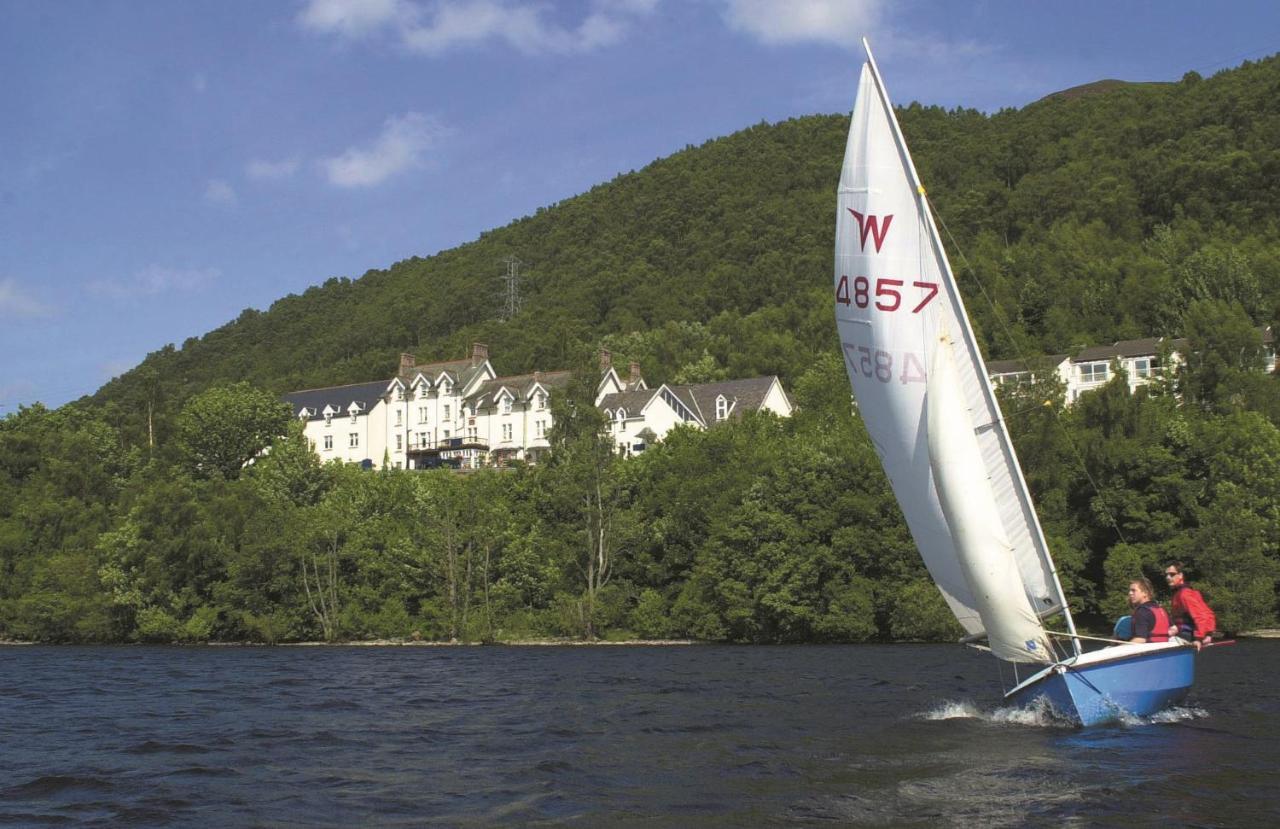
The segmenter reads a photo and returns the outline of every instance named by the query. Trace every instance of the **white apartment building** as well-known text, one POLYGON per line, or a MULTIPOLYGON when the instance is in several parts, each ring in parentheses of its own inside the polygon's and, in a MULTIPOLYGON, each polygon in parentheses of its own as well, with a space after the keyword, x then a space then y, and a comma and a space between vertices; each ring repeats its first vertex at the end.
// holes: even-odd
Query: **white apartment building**
MULTIPOLYGON (((487 345, 475 343, 468 359, 417 365, 412 355, 402 354, 400 371, 389 380, 292 392, 284 396, 295 416, 305 423, 305 433, 319 458, 376 467, 415 469, 440 467, 475 468, 518 460, 535 461, 548 450, 551 425, 550 396, 570 382, 571 372, 561 371, 498 377, 489 361, 487 345)), ((686 423, 702 428, 748 411, 764 409, 789 417, 792 406, 776 377, 691 386, 666 386, 650 392, 635 362, 625 379, 618 374, 607 351, 602 351, 596 402, 607 414, 621 454, 643 451, 646 441, 661 439, 675 424, 686 423)))
MULTIPOLYGON (((1040 369, 1031 371, 1023 361, 991 361, 986 365, 992 382, 997 385, 1013 382, 1025 382, 1041 371, 1053 373, 1066 389, 1066 400, 1069 405, 1083 393, 1099 388, 1112 379, 1113 365, 1117 363, 1125 371, 1130 392, 1184 362, 1188 346, 1187 339, 1144 338, 1116 342, 1109 345, 1085 347, 1074 355, 1050 355, 1039 359, 1040 369)), ((1275 372, 1276 355, 1272 330, 1268 327, 1261 330, 1266 372, 1275 372)))

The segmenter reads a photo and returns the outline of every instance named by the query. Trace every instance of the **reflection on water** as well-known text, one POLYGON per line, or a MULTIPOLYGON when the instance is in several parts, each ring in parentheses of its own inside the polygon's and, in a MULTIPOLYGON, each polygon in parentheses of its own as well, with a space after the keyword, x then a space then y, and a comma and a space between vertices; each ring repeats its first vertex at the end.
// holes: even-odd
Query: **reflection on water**
POLYGON ((1280 643, 1248 643, 1199 657, 1199 681, 1186 707, 1087 731, 1068 727, 1045 710, 1000 708, 1001 688, 991 660, 955 646, 596 648, 0 648, 0 824, 156 825, 451 826, 527 825, 774 826, 1271 825, 1280 802, 1270 777, 1280 758, 1280 708, 1272 680, 1280 666, 1280 643))

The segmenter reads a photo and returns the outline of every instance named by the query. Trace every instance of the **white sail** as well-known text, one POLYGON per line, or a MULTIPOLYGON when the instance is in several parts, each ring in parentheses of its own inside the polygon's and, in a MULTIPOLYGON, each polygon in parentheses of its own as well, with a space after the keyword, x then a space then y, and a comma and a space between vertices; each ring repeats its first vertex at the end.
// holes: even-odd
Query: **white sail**
POLYGON ((1013 661, 1047 661, 1052 657, 1040 619, 1066 608, 1050 556, 961 299, 900 130, 868 49, 851 123, 838 194, 834 283, 836 319, 847 368, 858 406, 923 559, 959 622, 971 635, 985 634, 999 657, 1013 661), (957 476, 940 474, 948 459, 930 459, 939 439, 944 451, 969 457, 972 468, 957 476), (943 342, 953 378, 944 391, 930 380, 943 342), (928 396, 955 393, 954 409, 940 409, 932 424, 926 414, 928 396), (968 436, 930 435, 939 420, 963 425, 968 436))

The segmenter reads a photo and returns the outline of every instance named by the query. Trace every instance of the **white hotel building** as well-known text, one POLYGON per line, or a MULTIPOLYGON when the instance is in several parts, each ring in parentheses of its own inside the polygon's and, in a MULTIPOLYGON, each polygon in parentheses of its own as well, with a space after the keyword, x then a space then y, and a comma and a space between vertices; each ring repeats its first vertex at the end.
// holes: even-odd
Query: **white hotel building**
MULTIPOLYGON (((571 373, 562 371, 498 377, 489 361, 487 345, 476 343, 468 359, 417 365, 412 355, 402 354, 399 373, 389 380, 292 392, 284 396, 294 415, 305 423, 305 433, 320 458, 377 467, 416 469, 439 467, 474 468, 517 460, 535 461, 549 449, 548 434, 552 423, 549 396, 567 385, 571 373)), ((603 352, 595 402, 607 415, 620 454, 634 454, 681 423, 701 429, 750 411, 768 410, 786 418, 793 407, 776 376, 698 385, 648 387, 634 362, 625 379, 612 367, 609 352, 603 352)))

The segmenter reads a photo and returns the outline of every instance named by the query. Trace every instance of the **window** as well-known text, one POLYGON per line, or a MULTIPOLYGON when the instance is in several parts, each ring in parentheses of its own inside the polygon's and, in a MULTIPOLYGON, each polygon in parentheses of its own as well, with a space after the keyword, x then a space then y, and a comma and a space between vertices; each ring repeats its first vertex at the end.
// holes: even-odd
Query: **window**
POLYGON ((538 392, 535 398, 535 408, 540 411, 546 409, 547 398, 546 394, 542 392, 538 392))
POLYGON ((451 434, 450 430, 444 429, 441 434, 442 440, 448 440, 451 434))
POLYGON ((513 437, 513 425, 508 423, 509 424, 502 424, 502 440, 505 442, 510 442, 513 437))
POLYGON ((358 416, 358 409, 352 408, 350 411, 351 422, 356 424, 358 416))
POLYGON ((535 422, 535 436, 540 439, 545 437, 545 421, 539 420, 535 422))
POLYGON ((406 397, 406 391, 403 387, 399 387, 397 391, 397 400, 404 401, 406 397))
POLYGON ((727 418, 728 412, 728 402, 724 395, 718 395, 715 401, 715 416, 717 421, 721 421, 727 418))
POLYGON ((502 400, 500 409, 502 414, 510 414, 512 411, 512 402, 511 398, 507 397, 502 400))
POLYGON ((1101 362, 1089 363, 1080 365, 1080 373, 1081 381, 1085 383, 1101 383, 1107 380, 1109 368, 1107 363, 1101 362))
POLYGON ((428 445, 429 439, 429 432, 424 431, 418 433, 419 441, 419 446, 425 449, 428 445))
POLYGON ((418 411, 418 417, 419 423, 427 424, 428 418, 428 406, 419 406, 418 411))
POLYGON ((396 451, 401 451, 403 448, 403 436, 398 434, 396 436, 396 451))
POLYGON ((327 452, 333 449, 333 434, 325 434, 324 437, 324 442, 323 447, 327 452))
POLYGON ((402 425, 402 412, 397 408, 395 419, 395 425, 398 426, 402 425))
POLYGON ((451 419, 451 408, 449 404, 445 404, 443 407, 443 420, 447 421, 451 419))
POLYGON ((332 413, 326 412, 324 416, 325 423, 326 427, 330 426, 332 422, 332 413))
POLYGON ((1153 357, 1139 357, 1134 360, 1134 375, 1138 378, 1148 378, 1158 374, 1158 359, 1153 357))
POLYGON ((359 448, 359 433, 349 433, 349 448, 359 448))

